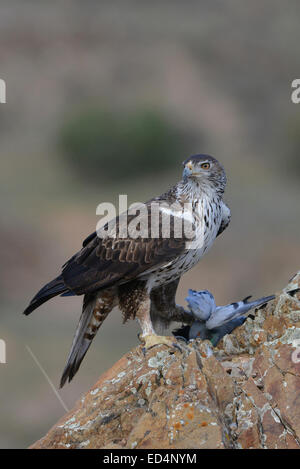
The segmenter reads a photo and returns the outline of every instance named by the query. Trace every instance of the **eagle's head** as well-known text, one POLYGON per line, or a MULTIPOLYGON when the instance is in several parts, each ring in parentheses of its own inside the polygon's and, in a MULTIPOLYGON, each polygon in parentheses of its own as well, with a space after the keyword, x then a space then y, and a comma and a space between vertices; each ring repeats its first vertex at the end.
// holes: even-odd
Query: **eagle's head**
POLYGON ((210 189, 214 189, 218 192, 223 192, 225 188, 226 182, 226 176, 225 171, 223 167, 214 157, 208 155, 201 154, 197 155, 194 155, 185 160, 183 163, 184 168, 183 173, 183 181, 191 181, 199 183, 203 187, 209 187, 210 189))

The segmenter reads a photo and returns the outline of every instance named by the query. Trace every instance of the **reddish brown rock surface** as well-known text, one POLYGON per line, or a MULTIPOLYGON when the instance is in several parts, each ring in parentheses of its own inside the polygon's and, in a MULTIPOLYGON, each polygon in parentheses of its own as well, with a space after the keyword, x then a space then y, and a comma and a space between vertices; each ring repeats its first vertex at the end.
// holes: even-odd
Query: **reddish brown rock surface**
POLYGON ((140 346, 128 353, 100 378, 93 388, 77 403, 76 407, 58 422, 45 437, 34 444, 32 448, 210 448, 300 448, 300 359, 297 355, 297 344, 300 351, 300 292, 287 293, 300 287, 300 274, 298 273, 284 290, 266 307, 257 311, 254 320, 248 318, 245 324, 223 339, 215 350, 209 342, 192 341, 188 346, 182 344, 182 352, 162 345, 149 350, 144 357, 140 346))

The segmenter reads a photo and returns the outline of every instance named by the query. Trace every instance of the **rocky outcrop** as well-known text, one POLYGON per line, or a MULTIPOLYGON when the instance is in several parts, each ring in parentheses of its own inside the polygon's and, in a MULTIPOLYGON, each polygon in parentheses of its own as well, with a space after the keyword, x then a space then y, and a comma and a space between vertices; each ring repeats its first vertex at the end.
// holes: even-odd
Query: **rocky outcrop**
POLYGON ((163 345, 157 346, 143 354, 141 346, 137 347, 123 357, 101 377, 92 389, 77 403, 76 407, 59 421, 46 436, 34 444, 31 448, 185 448, 300 448, 300 295, 298 290, 300 286, 300 273, 298 273, 284 290, 264 308, 260 309, 240 327, 222 339, 217 348, 213 349, 210 342, 192 341, 187 345, 179 341, 181 350, 163 345))

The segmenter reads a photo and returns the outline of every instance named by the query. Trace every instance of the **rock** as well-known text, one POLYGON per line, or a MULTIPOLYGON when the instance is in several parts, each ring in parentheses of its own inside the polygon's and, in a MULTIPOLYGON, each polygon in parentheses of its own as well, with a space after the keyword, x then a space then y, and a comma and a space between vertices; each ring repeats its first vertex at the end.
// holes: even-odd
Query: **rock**
POLYGON ((182 350, 168 348, 164 345, 156 346, 144 354, 140 345, 123 357, 101 377, 92 389, 82 397, 73 410, 65 416, 40 440, 30 447, 35 449, 64 448, 104 448, 108 449, 153 448, 201 448, 300 448, 300 352, 300 294, 296 289, 300 287, 300 271, 285 289, 276 296, 275 300, 256 312, 254 319, 248 318, 244 324, 222 339, 215 350, 209 341, 193 341, 188 344, 179 343, 182 350))

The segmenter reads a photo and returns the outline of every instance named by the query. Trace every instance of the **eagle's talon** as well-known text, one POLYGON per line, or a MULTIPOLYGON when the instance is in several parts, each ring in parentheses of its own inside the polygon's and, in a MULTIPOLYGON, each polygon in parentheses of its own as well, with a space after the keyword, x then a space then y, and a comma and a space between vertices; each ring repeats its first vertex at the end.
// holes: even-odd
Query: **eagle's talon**
POLYGON ((139 335, 139 338, 143 345, 144 345, 143 350, 148 350, 158 345, 165 345, 171 348, 176 348, 180 349, 180 347, 174 342, 174 338, 173 337, 161 336, 154 334, 150 334, 145 336, 139 335))
POLYGON ((138 333, 137 336, 138 340, 142 343, 144 343, 144 339, 143 338, 142 333, 138 333))
POLYGON ((184 343, 184 345, 187 345, 189 342, 189 340, 182 336, 177 336, 175 335, 176 340, 184 343))
POLYGON ((174 348, 178 349, 182 354, 183 352, 183 350, 180 345, 174 342, 172 343, 174 344, 172 344, 174 348))

